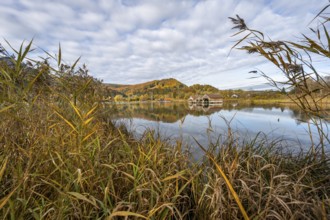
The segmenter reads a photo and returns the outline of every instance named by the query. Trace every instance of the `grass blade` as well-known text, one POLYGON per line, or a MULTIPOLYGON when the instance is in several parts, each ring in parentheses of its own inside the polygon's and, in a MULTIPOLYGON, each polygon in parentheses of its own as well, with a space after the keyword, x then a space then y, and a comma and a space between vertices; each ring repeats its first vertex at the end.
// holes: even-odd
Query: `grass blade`
POLYGON ((78 132, 74 125, 69 121, 62 115, 58 112, 55 110, 55 113, 69 125, 74 131, 78 133, 78 132))
POLYGON ((7 163, 8 161, 8 157, 6 157, 6 159, 4 161, 2 166, 0 170, 0 183, 2 179, 2 177, 6 168, 7 163))
POLYGON ((14 188, 9 194, 0 200, 0 210, 5 206, 8 201, 18 188, 19 188, 20 184, 14 188))
POLYGON ((66 193, 76 198, 77 199, 85 201, 89 203, 98 208, 99 208, 96 203, 92 201, 85 196, 79 193, 75 192, 68 192, 66 193))
POLYGON ((15 104, 13 104, 8 106, 7 106, 1 109, 0 108, 0 113, 4 112, 11 108, 15 106, 15 104))
POLYGON ((212 155, 210 155, 206 149, 194 138, 195 141, 198 145, 205 153, 207 156, 212 162, 213 163, 220 174, 225 181, 226 184, 230 192, 234 198, 245 220, 249 220, 249 218, 237 194, 229 180, 226 175, 222 169, 215 160, 212 155))
POLYGON ((134 213, 135 212, 123 211, 115 211, 117 212, 113 212, 108 218, 108 220, 114 219, 112 218, 116 216, 127 217, 132 216, 141 218, 145 219, 149 219, 148 218, 140 214, 134 213))

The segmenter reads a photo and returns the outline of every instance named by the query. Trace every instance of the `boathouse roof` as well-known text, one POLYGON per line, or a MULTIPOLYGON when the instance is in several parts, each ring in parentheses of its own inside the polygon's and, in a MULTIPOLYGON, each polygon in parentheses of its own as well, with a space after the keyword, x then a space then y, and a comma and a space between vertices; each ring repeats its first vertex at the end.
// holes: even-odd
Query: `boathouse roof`
POLYGON ((204 98, 208 98, 207 97, 211 99, 222 99, 222 96, 218 94, 206 94, 202 97, 204 98))

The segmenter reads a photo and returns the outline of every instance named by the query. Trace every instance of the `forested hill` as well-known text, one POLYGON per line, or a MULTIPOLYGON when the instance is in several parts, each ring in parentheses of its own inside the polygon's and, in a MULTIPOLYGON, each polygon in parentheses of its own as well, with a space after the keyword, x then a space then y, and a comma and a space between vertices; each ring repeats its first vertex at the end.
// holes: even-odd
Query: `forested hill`
POLYGON ((196 84, 189 87, 186 85, 173 78, 168 78, 170 79, 155 80, 139 84, 131 85, 110 84, 106 84, 106 87, 117 92, 116 98, 120 100, 121 99, 129 99, 130 101, 147 100, 156 100, 179 99, 187 99, 191 95, 199 94, 203 93, 219 93, 220 91, 216 88, 212 86, 208 85, 202 85, 196 84))

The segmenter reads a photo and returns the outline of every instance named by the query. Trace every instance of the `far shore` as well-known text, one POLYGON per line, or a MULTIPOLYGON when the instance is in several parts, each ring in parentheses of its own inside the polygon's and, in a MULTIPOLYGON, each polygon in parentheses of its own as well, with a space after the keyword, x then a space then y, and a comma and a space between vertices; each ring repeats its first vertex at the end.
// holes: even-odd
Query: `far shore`
MULTIPOLYGON (((227 103, 236 102, 241 103, 260 104, 294 104, 296 103, 292 100, 288 99, 241 99, 237 98, 239 99, 224 99, 223 102, 229 102, 227 103)), ((179 99, 175 99, 173 100, 155 100, 135 101, 103 101, 106 103, 125 104, 129 104, 148 103, 162 103, 181 102, 187 102, 188 104, 188 100, 182 100, 184 99, 178 100, 179 99)), ((330 105, 330 98, 319 102, 322 105, 330 105)))

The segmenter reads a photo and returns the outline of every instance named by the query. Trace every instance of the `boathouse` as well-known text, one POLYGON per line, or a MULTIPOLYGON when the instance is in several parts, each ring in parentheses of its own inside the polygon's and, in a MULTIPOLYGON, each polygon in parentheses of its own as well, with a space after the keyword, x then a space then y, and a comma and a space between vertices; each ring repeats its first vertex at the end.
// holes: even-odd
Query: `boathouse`
POLYGON ((190 98, 188 100, 189 103, 201 103, 203 99, 202 100, 202 96, 196 95, 192 96, 190 96, 190 98))
POLYGON ((218 104, 223 102, 222 96, 218 94, 207 94, 203 96, 202 99, 203 104, 218 104))
POLYGON ((215 104, 219 104, 223 102, 223 101, 222 97, 218 94, 206 94, 202 96, 198 95, 192 96, 190 96, 188 100, 189 103, 193 104, 204 105, 215 104))
POLYGON ((189 103, 193 103, 196 102, 196 98, 198 97, 194 96, 190 96, 188 100, 189 103))

